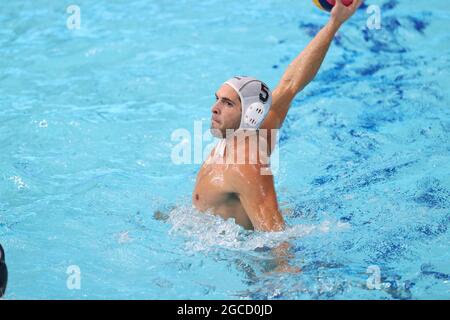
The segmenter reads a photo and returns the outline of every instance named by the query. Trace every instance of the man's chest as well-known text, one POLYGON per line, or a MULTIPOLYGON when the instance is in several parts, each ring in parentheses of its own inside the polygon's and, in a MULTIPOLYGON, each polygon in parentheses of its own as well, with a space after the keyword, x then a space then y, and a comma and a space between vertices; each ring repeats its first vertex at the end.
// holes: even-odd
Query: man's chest
POLYGON ((193 201, 196 207, 201 210, 206 210, 210 208, 220 206, 223 202, 228 200, 232 191, 227 179, 225 165, 203 165, 198 174, 195 188, 193 194, 193 201))

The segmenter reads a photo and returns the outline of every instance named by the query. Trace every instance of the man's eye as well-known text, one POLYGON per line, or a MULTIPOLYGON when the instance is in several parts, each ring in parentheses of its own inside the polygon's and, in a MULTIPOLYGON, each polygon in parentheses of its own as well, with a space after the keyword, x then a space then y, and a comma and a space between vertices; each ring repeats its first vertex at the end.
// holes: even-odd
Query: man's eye
POLYGON ((227 105, 231 107, 232 105, 233 107, 233 104, 229 102, 227 102, 227 105))

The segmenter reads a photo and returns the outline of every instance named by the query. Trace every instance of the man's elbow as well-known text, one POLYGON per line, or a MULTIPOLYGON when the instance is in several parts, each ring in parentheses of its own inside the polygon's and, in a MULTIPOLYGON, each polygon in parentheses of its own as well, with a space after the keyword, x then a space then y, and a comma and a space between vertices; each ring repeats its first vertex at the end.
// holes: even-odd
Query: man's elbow
POLYGON ((281 80, 276 89, 274 92, 274 96, 276 94, 282 97, 289 97, 293 98, 298 92, 298 87, 295 82, 291 79, 284 79, 282 80, 281 80))

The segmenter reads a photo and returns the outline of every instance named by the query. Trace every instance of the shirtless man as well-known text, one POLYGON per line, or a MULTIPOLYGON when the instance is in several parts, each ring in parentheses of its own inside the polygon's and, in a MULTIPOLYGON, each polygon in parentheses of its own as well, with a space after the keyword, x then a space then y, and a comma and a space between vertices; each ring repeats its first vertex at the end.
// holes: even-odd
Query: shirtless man
MULTIPOLYGON (((342 4, 341 0, 337 0, 328 22, 315 37, 301 54, 297 56, 287 69, 272 94, 265 84, 255 79, 246 77, 236 77, 225 82, 216 93, 216 102, 212 108, 211 128, 214 135, 221 138, 226 137, 213 151, 198 173, 196 184, 193 194, 193 204, 201 212, 211 212, 226 219, 234 218, 237 223, 247 229, 262 231, 283 231, 286 225, 279 209, 272 175, 261 174, 266 163, 260 159, 253 164, 249 159, 255 151, 249 147, 248 139, 240 140, 233 136, 231 140, 238 143, 226 143, 231 141, 226 129, 232 129, 242 132, 261 129, 271 130, 281 128, 294 98, 316 75, 336 33, 343 23, 352 16, 363 0, 355 0, 348 8, 342 4), (236 154, 243 153, 245 160, 243 164, 227 162, 227 156, 230 152, 236 154), (211 161, 212 157, 221 161, 211 161)), ((269 144, 269 150, 273 150, 273 146, 269 144)), ((268 142, 272 141, 269 134, 268 142)))

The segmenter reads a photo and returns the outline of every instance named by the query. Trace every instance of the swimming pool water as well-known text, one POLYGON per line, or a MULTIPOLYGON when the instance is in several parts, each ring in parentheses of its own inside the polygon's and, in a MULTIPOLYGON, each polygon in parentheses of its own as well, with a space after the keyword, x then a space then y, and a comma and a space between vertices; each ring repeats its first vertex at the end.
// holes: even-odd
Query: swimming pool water
POLYGON ((215 91, 223 81, 237 74, 253 75, 274 87, 287 66, 326 21, 328 15, 315 8, 310 1, 163 1, 35 1, 2 2, 0 21, 0 241, 5 248, 10 275, 6 299, 450 299, 450 89, 450 8, 445 1, 369 0, 338 34, 317 78, 296 99, 280 134, 280 168, 275 180, 280 204, 290 227, 286 232, 272 235, 244 231, 230 221, 198 213, 191 209, 190 196, 200 164, 176 165, 171 162, 172 132, 181 127, 193 132, 194 121, 203 120, 206 130, 215 91), (286 240, 290 242, 294 256, 290 264, 302 267, 302 274, 269 274, 272 258, 266 249, 286 240), (366 29, 368 4, 380 5, 382 17, 380 30, 366 29), (75 4, 81 9, 80 30, 69 30, 66 25, 68 5, 75 4), (80 290, 70 290, 67 286, 69 265, 80 268, 80 290), (375 269, 380 271, 380 288, 371 290, 366 286, 375 269), (166 222, 153 218, 157 209, 170 214, 166 222))

